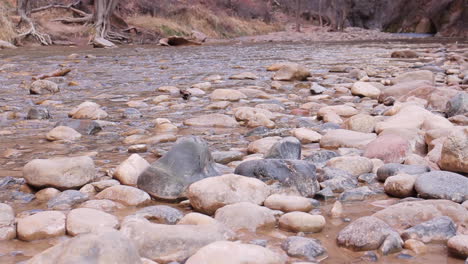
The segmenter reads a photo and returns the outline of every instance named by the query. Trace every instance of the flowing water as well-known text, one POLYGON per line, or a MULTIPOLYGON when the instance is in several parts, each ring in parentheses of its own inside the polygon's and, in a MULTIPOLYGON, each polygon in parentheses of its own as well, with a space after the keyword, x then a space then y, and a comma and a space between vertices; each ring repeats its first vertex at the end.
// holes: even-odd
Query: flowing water
MULTIPOLYGON (((406 71, 418 61, 426 63, 427 58, 411 59, 390 59, 389 54, 395 50, 410 49, 430 55, 435 51, 446 48, 453 40, 422 39, 424 40, 339 43, 276 43, 197 46, 169 48, 146 46, 129 46, 111 50, 56 47, 27 48, 0 52, 0 113, 0 177, 22 177, 22 167, 32 159, 65 156, 92 155, 101 176, 128 157, 127 146, 122 143, 123 133, 136 129, 151 129, 155 118, 167 118, 180 127, 178 136, 190 134, 200 136, 209 142, 211 150, 245 149, 254 138, 244 136, 250 129, 243 127, 236 129, 193 128, 184 126, 182 122, 188 118, 214 111, 204 108, 210 103, 209 96, 193 97, 186 102, 178 95, 173 96, 165 108, 157 107, 151 101, 155 96, 168 93, 157 92, 155 88, 168 85, 187 88, 210 75, 217 74, 222 75, 223 81, 215 84, 210 90, 218 88, 243 88, 247 86, 261 86, 271 95, 272 99, 257 99, 233 103, 232 108, 237 105, 250 106, 266 102, 285 102, 285 116, 276 122, 277 127, 296 127, 299 116, 290 115, 290 111, 308 101, 306 97, 288 102, 288 94, 297 94, 299 89, 286 84, 286 91, 269 90, 272 73, 265 70, 265 66, 278 62, 289 61, 301 63, 310 68, 314 77, 321 79, 333 67, 338 66, 375 69, 379 74, 371 79, 384 79, 392 77, 392 73, 406 71), (57 122, 68 118, 67 112, 84 101, 92 101, 101 105, 110 116, 105 120, 113 122, 96 135, 84 135, 77 143, 48 142, 44 136, 57 122), (73 69, 67 77, 51 78, 61 86, 61 91, 53 95, 30 95, 27 86, 31 81, 31 77, 56 70, 62 67, 73 69), (28 108, 49 99, 50 120, 24 120, 28 108), (141 108, 142 118, 128 119, 122 117, 127 101, 144 101, 150 106, 141 108), (229 80, 228 76, 247 71, 255 73, 259 78, 255 80, 229 80), (79 54, 76 59, 67 57, 73 53, 79 54), (77 86, 68 86, 71 81, 77 82, 77 86)), ((353 252, 336 247, 336 233, 349 223, 339 219, 327 218, 327 225, 321 233, 309 235, 322 241, 328 251, 328 258, 321 263, 368 263, 360 258, 364 252, 353 252)), ((31 242, 14 241, 0 242, 0 263, 15 263, 26 259, 67 238, 63 237, 31 242)), ((431 244, 427 254, 410 259, 401 259, 397 254, 379 258, 378 263, 463 263, 463 261, 448 256, 446 247, 441 244, 431 244)), ((382 195, 365 201, 346 203, 344 207, 345 216, 353 220, 361 216, 371 214, 383 208, 373 203, 377 200, 388 200, 390 204, 395 200, 382 195)), ((12 201, 7 197, 0 196, 0 202, 8 202, 15 210, 16 214, 29 210, 47 208, 43 202, 35 201, 28 203, 12 201)), ((282 238, 293 234, 277 231, 241 235, 241 239, 247 241, 253 238, 266 238, 273 244, 279 244, 282 238)), ((173 143, 161 143, 149 147, 149 152, 140 154, 150 162, 156 160, 161 152, 168 150, 173 143)), ((323 202, 320 210, 325 216, 334 202, 323 202)), ((127 209, 113 213, 122 218, 137 208, 127 209)), ((333 97, 323 102, 330 104, 342 103, 333 97)), ((309 144, 304 150, 318 148, 317 144, 309 144)), ((458 42, 458 46, 466 49, 468 42, 458 42)), ((229 109, 215 112, 229 114, 229 109)), ((189 210, 179 205, 173 205, 183 210, 189 210)))

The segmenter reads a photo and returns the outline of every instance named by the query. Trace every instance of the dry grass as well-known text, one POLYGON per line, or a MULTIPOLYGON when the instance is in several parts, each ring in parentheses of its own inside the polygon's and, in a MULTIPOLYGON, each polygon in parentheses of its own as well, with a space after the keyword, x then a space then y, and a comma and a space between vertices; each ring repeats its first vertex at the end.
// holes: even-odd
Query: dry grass
POLYGON ((183 9, 167 17, 135 16, 127 18, 128 23, 148 30, 155 31, 164 36, 176 35, 181 36, 189 35, 192 30, 196 30, 204 33, 212 38, 229 38, 248 35, 263 34, 276 31, 281 30, 280 25, 268 24, 262 21, 256 20, 246 20, 236 17, 229 16, 224 14, 215 14, 211 11, 198 6, 194 6, 189 8, 183 9))
POLYGON ((8 8, 10 8, 10 4, 6 1, 0 0, 0 40, 11 41, 12 41, 16 34, 13 23, 9 20, 8 8))

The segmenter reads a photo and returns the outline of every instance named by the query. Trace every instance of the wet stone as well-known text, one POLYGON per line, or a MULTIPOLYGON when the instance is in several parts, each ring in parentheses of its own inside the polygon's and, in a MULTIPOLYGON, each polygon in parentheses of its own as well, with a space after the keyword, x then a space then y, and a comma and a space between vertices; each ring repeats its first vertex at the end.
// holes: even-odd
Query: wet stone
POLYGON ((70 209, 74 206, 86 201, 89 199, 88 195, 76 190, 67 190, 63 192, 62 192, 50 200, 48 201, 47 206, 49 209, 59 210, 63 210, 70 209))
POLYGON ((414 226, 410 228, 405 230, 401 235, 404 240, 415 239, 421 241, 425 243, 441 241, 447 241, 452 237, 456 235, 457 229, 456 225, 450 217, 445 216, 441 216, 414 226))
POLYGON ((286 251, 289 256, 307 260, 310 261, 314 261, 321 256, 325 255, 327 253, 325 248, 322 245, 319 240, 311 238, 302 237, 296 236, 288 237, 281 245, 282 249, 286 251))
POLYGON ((297 138, 293 137, 286 137, 276 142, 265 155, 265 159, 290 159, 297 160, 301 159, 301 144, 297 138))
POLYGON ((70 127, 77 131, 81 134, 86 135, 94 135, 101 131, 102 129, 101 125, 97 122, 93 120, 78 120, 68 119, 59 122, 55 124, 55 127, 61 126, 65 126, 70 127))
POLYGON ((400 173, 413 174, 421 174, 427 172, 431 170, 429 167, 422 165, 408 165, 393 163, 389 163, 384 165, 377 170, 377 176, 378 180, 384 182, 388 177, 393 176, 394 176, 400 173))
POLYGON ((124 117, 122 118, 131 119, 137 119, 142 117, 143 116, 141 112, 137 109, 133 108, 126 108, 122 115, 124 117))
POLYGON ((39 120, 50 119, 51 117, 51 116, 47 108, 39 106, 34 106, 36 107, 33 107, 28 111, 27 116, 26 118, 30 120, 36 119, 39 120))
POLYGON ((268 159, 262 160, 254 160, 243 162, 236 168, 234 173, 250 177, 254 177, 264 181, 273 180, 277 180, 285 187, 291 188, 295 190, 303 196, 309 197, 313 197, 318 190, 319 192, 319 187, 315 171, 315 166, 311 163, 306 161, 296 160, 268 159))
POLYGON ((370 196, 376 194, 366 186, 362 186, 364 187, 360 187, 353 189, 347 190, 344 192, 340 194, 339 199, 341 201, 362 201, 369 197, 370 196))
POLYGON ((184 216, 182 212, 172 207, 164 205, 158 205, 154 206, 150 206, 139 210, 133 214, 127 217, 141 217, 146 219, 151 222, 163 224, 170 224, 172 225, 177 223, 184 216))
POLYGON ((336 153, 336 152, 328 150, 319 150, 306 157, 305 156, 305 160, 312 162, 315 166, 320 168, 325 166, 326 162, 332 158, 340 156, 336 153))

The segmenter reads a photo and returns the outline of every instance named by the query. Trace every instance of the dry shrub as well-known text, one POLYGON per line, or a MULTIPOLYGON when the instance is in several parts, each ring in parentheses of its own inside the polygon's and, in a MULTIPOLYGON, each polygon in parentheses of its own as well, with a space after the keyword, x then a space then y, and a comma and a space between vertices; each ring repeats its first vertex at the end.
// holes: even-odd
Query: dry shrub
POLYGON ((262 21, 254 19, 243 19, 225 14, 215 14, 210 10, 197 5, 194 6, 178 8, 173 10, 164 16, 157 16, 153 17, 148 15, 129 17, 127 20, 133 25, 158 32, 164 36, 177 35, 181 36, 188 35, 193 30, 200 31, 213 38, 226 38, 258 34, 264 34, 279 30, 279 26, 275 24, 268 24, 262 21))
POLYGON ((16 34, 13 23, 9 20, 9 14, 8 9, 10 6, 8 2, 1 0, 0 1, 0 40, 3 40, 11 42, 16 35, 16 34))

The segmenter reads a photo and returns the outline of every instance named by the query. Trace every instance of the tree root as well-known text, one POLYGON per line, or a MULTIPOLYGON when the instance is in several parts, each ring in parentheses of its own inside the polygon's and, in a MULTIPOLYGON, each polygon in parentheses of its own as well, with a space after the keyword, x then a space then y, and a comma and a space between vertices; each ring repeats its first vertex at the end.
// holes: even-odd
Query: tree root
POLYGON ((38 31, 36 29, 33 22, 28 18, 24 19, 23 17, 24 21, 27 21, 30 27, 26 32, 20 34, 15 38, 15 42, 18 43, 23 39, 29 36, 31 36, 40 42, 41 45, 43 45, 47 46, 52 44, 52 41, 49 35, 45 33, 41 33, 38 31))
POLYGON ((52 20, 54 22, 61 22, 66 24, 77 23, 85 23, 92 22, 92 15, 88 15, 84 17, 72 18, 60 18, 52 20))

